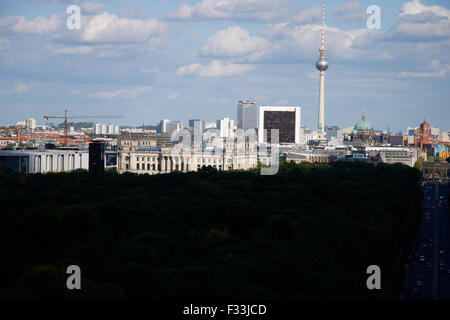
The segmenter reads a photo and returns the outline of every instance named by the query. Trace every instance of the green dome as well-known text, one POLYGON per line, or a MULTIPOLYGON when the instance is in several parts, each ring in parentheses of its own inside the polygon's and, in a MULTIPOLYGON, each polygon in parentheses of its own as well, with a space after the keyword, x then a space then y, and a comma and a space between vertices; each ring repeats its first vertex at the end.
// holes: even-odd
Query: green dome
POLYGON ((365 118, 365 113, 364 113, 361 120, 358 122, 356 124, 354 128, 355 131, 373 131, 373 128, 371 124, 365 118))

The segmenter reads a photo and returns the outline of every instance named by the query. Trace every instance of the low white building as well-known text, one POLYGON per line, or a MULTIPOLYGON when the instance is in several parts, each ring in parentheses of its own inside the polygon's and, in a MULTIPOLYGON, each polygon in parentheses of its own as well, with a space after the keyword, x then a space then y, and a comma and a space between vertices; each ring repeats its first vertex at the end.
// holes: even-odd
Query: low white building
POLYGON ((25 149, 18 149, 16 150, 0 150, 0 167, 13 169, 15 171, 28 174, 70 171, 78 169, 84 169, 88 170, 89 166, 89 154, 88 150, 61 150, 57 149, 53 150, 46 149, 42 150, 35 149, 31 150, 25 149))
POLYGON ((403 147, 366 147, 366 151, 368 156, 373 159, 378 159, 378 162, 386 163, 390 164, 401 163, 413 167, 418 158, 417 150, 413 148, 403 147))

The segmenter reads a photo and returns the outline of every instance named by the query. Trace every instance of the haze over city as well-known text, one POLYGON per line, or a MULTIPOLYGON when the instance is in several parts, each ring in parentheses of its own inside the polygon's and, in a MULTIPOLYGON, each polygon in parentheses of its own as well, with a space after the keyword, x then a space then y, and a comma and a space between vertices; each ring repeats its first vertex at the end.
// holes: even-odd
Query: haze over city
MULTIPOLYGON (((316 129, 319 76, 315 66, 320 45, 321 1, 246 0, 230 1, 219 7, 212 0, 178 1, 107 1, 5 0, 0 3, 0 123, 15 123, 30 116, 44 124, 43 115, 59 113, 64 109, 125 116, 115 122, 124 125, 156 124, 160 119, 183 120, 198 118, 213 121, 222 117, 236 118, 237 100, 250 99, 261 105, 298 105, 302 107, 302 125, 316 129), (77 3, 81 8, 81 30, 69 30, 66 26, 66 7, 77 3)), ((328 2, 326 28, 327 56, 330 66, 326 76, 326 102, 325 124, 349 127, 357 123, 364 109, 374 127, 380 130, 405 131, 406 126, 418 126, 425 118, 434 128, 449 129, 450 117, 448 110, 449 86, 449 56, 450 38, 448 1, 336 1, 328 2), (366 8, 373 4, 381 6, 381 30, 370 30, 366 25, 366 8)))

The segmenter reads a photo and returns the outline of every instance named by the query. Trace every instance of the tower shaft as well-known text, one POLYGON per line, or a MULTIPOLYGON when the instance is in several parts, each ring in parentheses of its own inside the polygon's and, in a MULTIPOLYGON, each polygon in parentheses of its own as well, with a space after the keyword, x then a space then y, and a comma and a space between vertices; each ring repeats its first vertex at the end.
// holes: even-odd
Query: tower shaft
POLYGON ((320 73, 319 99, 318 118, 317 139, 325 139, 325 134, 324 130, 325 124, 324 120, 325 94, 325 72, 328 68, 329 64, 326 58, 325 41, 325 0, 323 0, 322 20, 321 37, 321 47, 319 50, 320 54, 319 58, 316 63, 316 67, 320 73))
POLYGON ((324 104, 325 106, 324 99, 324 95, 325 87, 324 89, 325 77, 325 73, 324 71, 320 71, 320 77, 319 98, 318 119, 318 127, 317 131, 318 135, 317 139, 323 139, 325 138, 324 133, 324 104))

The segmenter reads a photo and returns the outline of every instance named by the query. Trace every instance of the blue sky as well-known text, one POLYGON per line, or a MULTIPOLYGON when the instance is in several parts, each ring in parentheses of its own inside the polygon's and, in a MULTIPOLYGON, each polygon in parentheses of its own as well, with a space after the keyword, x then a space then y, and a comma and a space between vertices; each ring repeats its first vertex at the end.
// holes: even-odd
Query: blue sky
MULTIPOLYGON (((319 78, 315 65, 320 45, 321 0, 169 0, 131 1, 1 0, 0 5, 0 123, 16 122, 32 116, 44 124, 43 115, 56 114, 67 108, 76 114, 89 113, 126 116, 118 123, 131 125, 154 124, 164 118, 186 121, 191 118, 202 118, 210 122, 223 117, 236 118, 236 104, 239 99, 253 99, 260 105, 302 105, 302 124, 311 128, 316 128, 319 78), (81 30, 69 30, 66 26, 66 8, 72 4, 81 6, 81 30)), ((330 66, 326 74, 325 123, 347 128, 357 122, 364 110, 376 129, 396 131, 417 125, 425 118, 434 127, 450 130, 450 65, 448 52, 450 47, 449 1, 428 0, 394 1, 380 0, 358 1, 332 0, 326 4, 326 47, 330 66), (381 30, 369 30, 366 25, 366 7, 377 4, 381 9, 381 30)))

